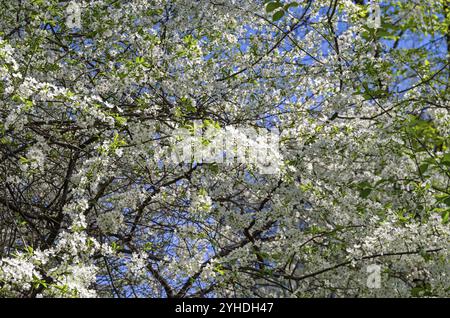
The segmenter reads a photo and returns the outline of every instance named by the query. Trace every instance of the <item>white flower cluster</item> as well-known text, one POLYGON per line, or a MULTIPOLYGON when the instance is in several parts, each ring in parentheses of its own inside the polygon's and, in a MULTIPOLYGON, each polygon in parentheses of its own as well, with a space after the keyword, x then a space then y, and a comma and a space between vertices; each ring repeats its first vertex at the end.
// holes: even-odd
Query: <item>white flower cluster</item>
MULTIPOLYGON (((433 41, 419 50, 405 50, 405 44, 415 32, 377 34, 387 41, 375 41, 366 27, 365 9, 351 0, 342 0, 334 15, 325 14, 330 1, 300 2, 292 8, 278 7, 285 16, 272 24, 254 13, 266 14, 263 1, 132 0, 115 2, 95 0, 83 12, 83 32, 65 34, 67 28, 42 28, 42 21, 52 21, 65 10, 54 1, 28 1, 26 6, 15 0, 0 8, 0 27, 6 39, 0 41, 0 189, 0 228, 3 257, 0 261, 0 296, 84 297, 125 295, 163 296, 187 287, 185 296, 306 297, 383 295, 366 287, 364 266, 370 261, 382 267, 384 294, 410 296, 419 287, 421 295, 448 295, 449 148, 450 120, 447 94, 442 84, 445 71, 434 74, 446 48, 436 49, 446 41, 433 41), (405 120, 426 108, 429 120, 405 120), (301 24, 296 20, 306 10, 301 24)), ((430 0, 437 9, 443 1, 430 0)))
POLYGON ((120 211, 116 210, 115 211, 107 212, 102 214, 97 217, 97 223, 100 229, 103 233, 117 234, 124 226, 124 219, 123 215, 120 211))
MULTIPOLYGON (((14 71, 18 71, 19 67, 19 65, 15 59, 13 57, 14 50, 11 45, 10 45, 6 42, 0 38, 0 58, 6 65, 11 66, 12 70, 14 71)), ((2 62, 2 66, 0 69, 0 74, 2 77, 7 75, 8 70, 2 62)))
POLYGON ((145 269, 147 264, 147 255, 143 252, 139 253, 133 252, 135 253, 132 253, 131 259, 128 261, 127 266, 131 274, 138 277, 142 275, 145 275, 146 271, 145 269))
POLYGON ((193 194, 192 196, 189 211, 195 213, 207 213, 211 211, 212 205, 212 201, 208 194, 204 191, 202 191, 198 194, 193 194))
POLYGON ((229 165, 242 163, 255 166, 258 171, 263 174, 276 174, 280 172, 281 163, 283 158, 279 149, 279 137, 275 132, 257 131, 252 128, 237 128, 229 126, 223 129, 211 126, 208 126, 205 132, 198 131, 199 124, 194 123, 194 132, 181 128, 174 132, 175 145, 170 159, 176 164, 193 160, 197 162, 218 163, 223 163, 229 165))
POLYGON ((11 296, 15 294, 13 293, 19 291, 21 292, 25 292, 31 288, 32 284, 34 278, 40 278, 40 274, 36 270, 34 264, 28 260, 23 256, 23 255, 19 254, 15 257, 0 259, 0 282, 4 282, 4 285, 0 287, 0 295, 11 296))
MULTIPOLYGON (((57 238, 55 246, 45 250, 33 249, 28 246, 28 253, 18 253, 10 257, 5 257, 0 260, 0 281, 5 282, 0 287, 0 295, 8 296, 16 296, 25 295, 30 292, 32 287, 36 288, 44 287, 39 296, 48 297, 96 297, 96 292, 91 288, 96 281, 97 267, 91 263, 94 253, 101 253, 108 256, 112 251, 108 246, 100 245, 95 239, 88 237, 84 231, 76 230, 72 232, 63 231, 57 238), (41 273, 45 273, 45 279, 41 273)), ((76 222, 79 226, 81 222, 76 222)))

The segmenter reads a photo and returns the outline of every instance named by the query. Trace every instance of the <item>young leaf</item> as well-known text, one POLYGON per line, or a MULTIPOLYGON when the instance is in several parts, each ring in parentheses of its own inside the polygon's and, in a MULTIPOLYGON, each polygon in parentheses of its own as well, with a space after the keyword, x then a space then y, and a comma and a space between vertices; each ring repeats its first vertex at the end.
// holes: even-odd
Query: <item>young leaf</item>
POLYGON ((283 11, 285 10, 280 10, 274 13, 272 18, 274 22, 279 20, 283 17, 285 12, 283 11))
POLYGON ((278 8, 279 8, 283 5, 279 2, 271 2, 266 5, 266 12, 268 13, 272 12, 278 8))

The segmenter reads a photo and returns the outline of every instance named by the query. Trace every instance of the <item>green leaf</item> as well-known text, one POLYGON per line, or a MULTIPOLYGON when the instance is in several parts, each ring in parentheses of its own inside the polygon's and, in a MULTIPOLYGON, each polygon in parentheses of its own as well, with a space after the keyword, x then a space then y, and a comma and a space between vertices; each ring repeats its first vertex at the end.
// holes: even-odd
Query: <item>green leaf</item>
POLYGON ((266 5, 266 12, 269 13, 277 9, 278 8, 282 7, 282 4, 279 2, 271 2, 266 5))
POLYGON ((425 164, 421 164, 419 167, 420 174, 423 174, 421 175, 425 174, 425 173, 427 170, 429 166, 429 164, 427 163, 423 163, 425 164))
POLYGON ((360 197, 364 199, 368 197, 372 191, 372 187, 370 183, 366 181, 362 181, 364 182, 360 182, 357 186, 358 192, 359 190, 360 197))
POLYGON ((29 163, 30 161, 30 160, 22 156, 19 158, 19 162, 24 165, 25 164, 29 163))
POLYGON ((274 13, 272 19, 274 20, 272 21, 277 21, 281 19, 284 15, 285 14, 284 10, 280 10, 274 13))
POLYGON ((447 154, 444 154, 441 160, 441 164, 445 165, 449 167, 450 167, 450 153, 445 153, 447 154))
POLYGON ((149 251, 154 251, 155 249, 155 248, 152 242, 146 242, 144 245, 144 251, 148 252, 149 251))
POLYGON ((221 275, 224 275, 225 273, 225 272, 222 265, 220 264, 216 264, 214 267, 214 271, 221 275))
POLYGON ((444 195, 437 195, 436 197, 438 202, 446 204, 448 206, 450 206, 450 195, 442 194, 444 195))
POLYGON ((411 289, 411 295, 414 297, 423 297, 430 296, 432 295, 431 290, 431 286, 428 284, 426 284, 422 286, 417 286, 411 289))
POLYGON ((113 251, 117 251, 117 250, 121 249, 121 246, 115 242, 112 242, 111 247, 113 250, 113 251))
POLYGON ((287 3, 284 7, 285 12, 286 11, 290 9, 290 8, 294 8, 299 6, 298 2, 293 2, 288 4, 287 3))
POLYGON ((450 213, 450 209, 448 209, 446 210, 442 212, 441 211, 442 222, 443 224, 447 224, 449 221, 450 213))
POLYGON ((26 246, 26 249, 28 253, 30 256, 33 255, 34 251, 32 247, 30 246, 26 246))
POLYGON ((369 196, 372 191, 373 190, 369 188, 365 188, 361 190, 360 189, 360 194, 361 198, 365 199, 366 198, 369 196))

